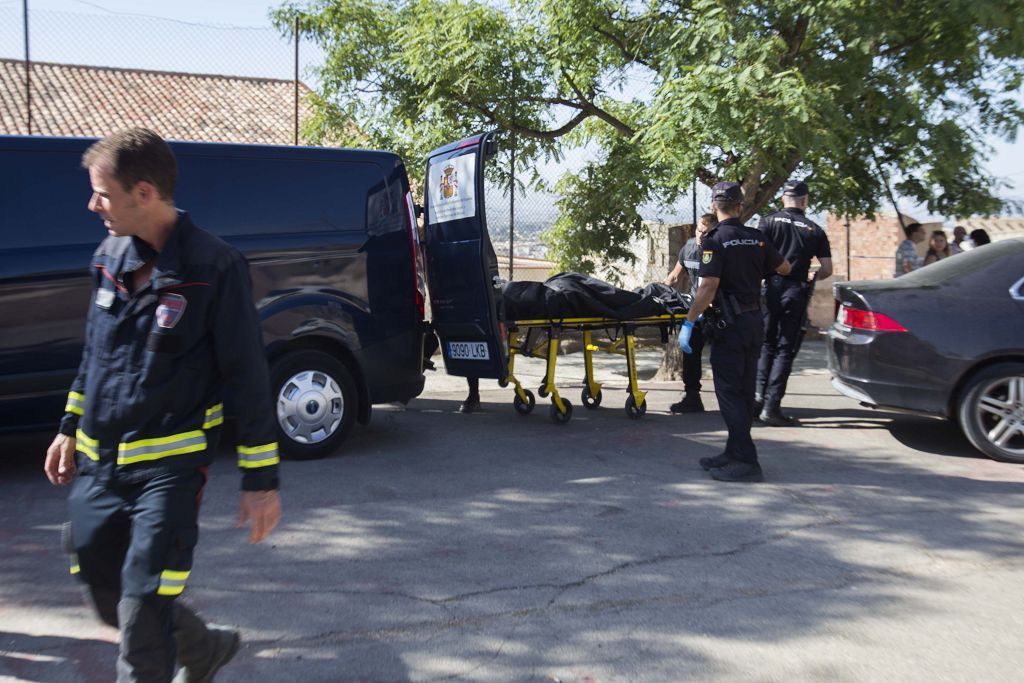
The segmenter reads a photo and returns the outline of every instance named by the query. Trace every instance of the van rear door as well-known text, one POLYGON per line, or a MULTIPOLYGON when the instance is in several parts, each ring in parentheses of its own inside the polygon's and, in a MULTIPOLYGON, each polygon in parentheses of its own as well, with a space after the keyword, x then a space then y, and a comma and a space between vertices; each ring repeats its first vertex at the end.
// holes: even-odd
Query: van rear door
POLYGON ((504 379, 507 373, 507 352, 497 262, 488 232, 484 207, 484 171, 486 162, 497 153, 495 132, 476 135, 435 150, 428 155, 424 196, 424 229, 429 297, 434 328, 439 336, 447 373, 452 375, 504 379))

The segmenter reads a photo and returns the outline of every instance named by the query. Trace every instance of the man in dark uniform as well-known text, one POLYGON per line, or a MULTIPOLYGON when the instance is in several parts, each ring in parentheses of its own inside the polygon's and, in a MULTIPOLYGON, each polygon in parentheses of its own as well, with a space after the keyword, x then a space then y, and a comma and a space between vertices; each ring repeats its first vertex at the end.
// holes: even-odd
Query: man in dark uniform
POLYGON ((275 418, 258 318, 253 302, 247 263, 238 251, 198 228, 172 202, 177 170, 173 152, 157 134, 144 129, 131 129, 111 135, 90 147, 82 158, 93 189, 88 208, 98 214, 109 234, 94 254, 90 271, 92 287, 82 360, 69 394, 59 432, 47 452, 44 471, 54 485, 73 484, 69 495, 70 529, 65 543, 71 556, 71 571, 85 584, 87 596, 101 619, 121 632, 116 679, 121 683, 168 683, 180 663, 176 683, 207 682, 239 649, 239 634, 231 628, 209 626, 176 599, 186 588, 198 533, 198 507, 224 415, 221 391, 228 385, 237 404, 238 463, 242 476, 238 526, 252 520, 250 541, 256 544, 268 536, 280 518, 275 418))
POLYGON ((796 421, 782 414, 780 407, 802 334, 815 279, 824 280, 832 274, 831 250, 826 233, 805 216, 808 199, 808 187, 803 181, 786 181, 783 193, 784 210, 762 217, 757 227, 793 267, 788 276, 774 275, 768 278, 765 285, 764 340, 758 365, 756 399, 760 409, 759 421, 771 426, 794 426, 796 421), (819 261, 820 267, 812 279, 809 275, 812 257, 819 261))
MULTIPOLYGON (((690 342, 692 353, 683 355, 683 372, 684 394, 681 400, 670 405, 670 411, 674 414, 704 412, 704 406, 700 395, 702 372, 702 355, 705 339, 703 327, 699 322, 694 327, 690 342)), ((696 227, 695 235, 688 240, 679 251, 676 265, 664 281, 665 285, 676 287, 684 269, 687 273, 690 283, 690 295, 695 298, 698 287, 701 246, 704 235, 714 226, 717 220, 714 214, 707 213, 702 215, 696 227)))
POLYGON ((724 329, 715 330, 710 358, 716 395, 722 415, 728 429, 728 439, 725 451, 718 456, 700 459, 700 464, 715 480, 743 482, 763 481, 763 475, 751 435, 757 360, 763 334, 760 310, 760 291, 762 278, 773 272, 790 273, 790 265, 756 229, 745 227, 740 218, 743 196, 741 186, 734 182, 719 182, 712 189, 713 209, 720 223, 704 237, 699 274, 701 281, 694 302, 680 331, 679 342, 685 354, 692 351, 689 342, 696 322, 714 300, 725 323, 724 329))

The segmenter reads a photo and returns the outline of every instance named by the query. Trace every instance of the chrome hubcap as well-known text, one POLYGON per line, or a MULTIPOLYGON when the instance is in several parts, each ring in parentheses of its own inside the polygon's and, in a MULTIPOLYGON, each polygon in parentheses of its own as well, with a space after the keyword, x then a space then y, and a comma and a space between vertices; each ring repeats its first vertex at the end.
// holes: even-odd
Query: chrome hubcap
POLYGON ((984 388, 980 395, 976 409, 977 420, 987 438, 992 444, 1010 454, 1017 456, 1024 455, 1024 377, 1017 376, 994 380, 984 388))
POLYGON ((328 438, 338 430, 345 409, 344 398, 339 385, 332 377, 320 371, 304 371, 294 375, 284 383, 277 397, 277 415, 280 426, 286 435, 293 440, 300 443, 318 443, 328 438))

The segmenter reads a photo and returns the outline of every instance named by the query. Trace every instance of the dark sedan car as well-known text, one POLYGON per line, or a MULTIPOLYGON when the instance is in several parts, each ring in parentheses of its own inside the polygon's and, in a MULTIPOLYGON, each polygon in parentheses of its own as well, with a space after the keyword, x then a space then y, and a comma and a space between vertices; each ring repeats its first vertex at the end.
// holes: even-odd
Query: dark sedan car
POLYGON ((1024 463, 1024 238, 1016 238, 980 247, 938 262, 894 280, 849 282, 834 285, 837 319, 829 331, 829 364, 834 386, 845 395, 873 407, 899 409, 947 417, 957 422, 971 443, 993 459, 1024 463))

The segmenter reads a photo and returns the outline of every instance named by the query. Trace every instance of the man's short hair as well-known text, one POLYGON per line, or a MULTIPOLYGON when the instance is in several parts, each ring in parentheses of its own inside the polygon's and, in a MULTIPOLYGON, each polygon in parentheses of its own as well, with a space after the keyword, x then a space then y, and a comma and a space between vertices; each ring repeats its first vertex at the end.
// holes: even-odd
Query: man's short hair
POLYGON ((905 225, 903 227, 904 232, 907 239, 910 239, 913 234, 923 227, 919 222, 913 222, 905 225))
POLYGON ((705 213, 701 215, 699 220, 700 224, 705 226, 709 228, 713 227, 717 222, 717 217, 712 213, 705 213))
POLYGON ((155 187, 161 199, 168 201, 172 199, 177 177, 176 161, 172 151, 165 141, 153 131, 142 128, 131 128, 116 132, 96 142, 85 151, 82 158, 82 166, 87 169, 99 163, 106 162, 111 165, 113 175, 126 191, 131 191, 139 181, 146 181, 155 187))
POLYGON ((719 199, 715 199, 712 203, 713 207, 718 210, 729 215, 737 215, 742 209, 742 203, 738 201, 719 199))

